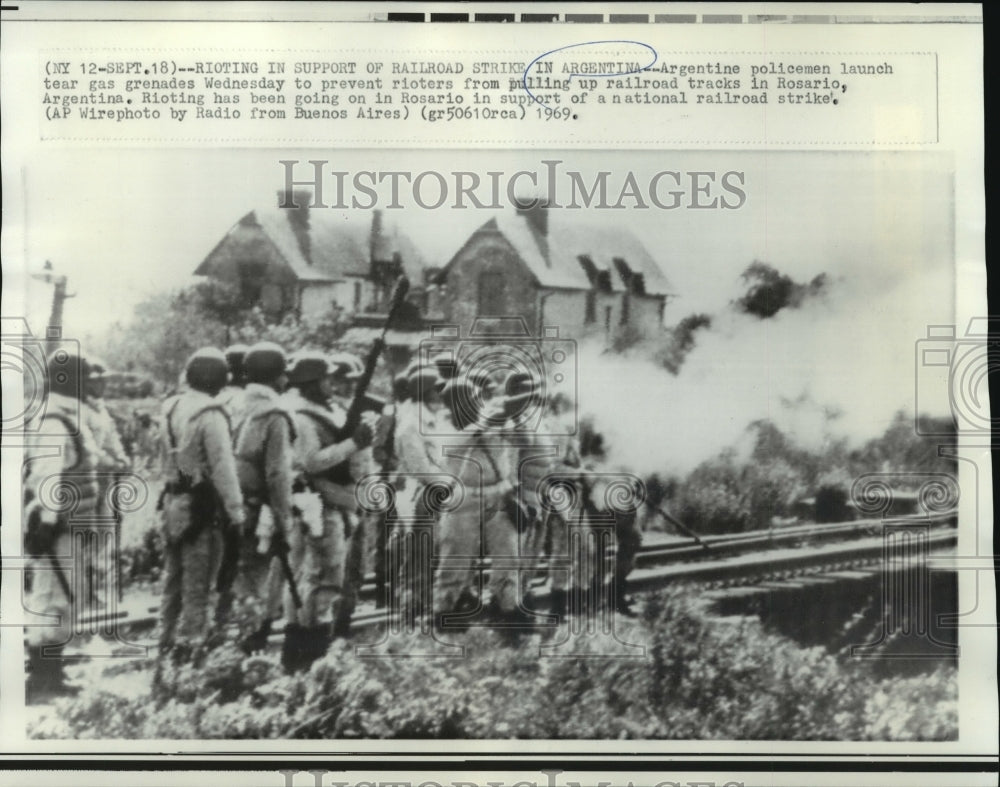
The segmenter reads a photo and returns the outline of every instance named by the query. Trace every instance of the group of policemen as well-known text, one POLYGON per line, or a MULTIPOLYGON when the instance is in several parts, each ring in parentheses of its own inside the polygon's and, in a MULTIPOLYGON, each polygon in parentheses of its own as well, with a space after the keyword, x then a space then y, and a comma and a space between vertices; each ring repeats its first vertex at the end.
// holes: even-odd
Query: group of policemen
MULTIPOLYGON (((165 553, 159 653, 162 661, 199 663, 206 653, 235 632, 236 642, 248 655, 265 647, 275 622, 285 620, 282 662, 289 671, 305 668, 326 651, 333 638, 348 635, 368 561, 374 563, 379 604, 392 597, 439 630, 461 628, 446 621, 478 620, 504 631, 530 629, 540 612, 565 617, 573 584, 629 613, 624 581, 640 542, 635 517, 617 518, 617 562, 610 579, 596 570, 541 571, 545 558, 568 553, 571 518, 601 515, 585 483, 586 449, 555 423, 567 415, 560 397, 544 398, 538 378, 525 372, 463 370, 448 356, 417 360, 394 378, 389 402, 355 417, 357 380, 365 376, 364 362, 349 353, 287 352, 272 342, 253 345, 198 349, 186 362, 182 390, 163 404, 166 482, 159 500, 165 553), (409 552, 387 560, 406 531, 405 521, 432 522, 433 564, 409 552), (376 474, 395 489, 390 509, 374 512, 359 501, 359 482, 376 474), (582 502, 573 510, 556 511, 548 502, 545 479, 567 478, 582 502), (540 610, 531 587, 549 581, 548 606, 540 610), (479 583, 482 556, 490 558, 488 588, 479 583), (444 478, 444 495, 426 494, 444 478), (433 591, 427 595, 412 590, 422 584, 433 591)), ((101 491, 87 485, 88 472, 112 461, 113 450, 100 447, 108 422, 98 425, 99 399, 87 386, 101 374, 88 359, 79 359, 84 383, 53 381, 41 436, 64 435, 62 455, 36 458, 27 464, 28 530, 34 555, 67 554, 65 518, 55 506, 31 504, 45 478, 62 473, 84 479, 83 496, 95 507, 101 491)), ((46 640, 31 643, 29 684, 50 689, 63 686, 59 648, 69 637, 55 626, 35 630, 46 640)), ((46 571, 35 578, 33 609, 67 616, 72 596, 46 571)))

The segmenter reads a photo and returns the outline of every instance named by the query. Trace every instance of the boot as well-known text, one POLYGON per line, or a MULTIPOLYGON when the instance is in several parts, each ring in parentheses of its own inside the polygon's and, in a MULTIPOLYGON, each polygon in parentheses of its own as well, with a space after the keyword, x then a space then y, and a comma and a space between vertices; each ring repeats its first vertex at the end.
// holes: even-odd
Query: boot
POLYGON ((557 616, 560 624, 567 618, 568 599, 566 590, 561 588, 551 590, 550 599, 550 613, 557 616))
POLYGON ((308 627, 293 623, 286 625, 285 636, 282 648, 281 662, 286 672, 291 673, 309 669, 313 662, 325 655, 331 640, 331 631, 329 626, 324 624, 308 627))
POLYGON ((333 613, 332 636, 335 638, 348 638, 350 634, 351 622, 356 606, 356 596, 344 593, 334 605, 333 613))
POLYGON ((258 630, 244 638, 239 644, 239 648, 247 655, 259 652, 265 649, 272 629, 272 621, 269 619, 265 619, 258 630))
POLYGON ((302 660, 303 669, 308 670, 315 661, 325 656, 332 641, 332 627, 327 624, 319 624, 306 629, 305 647, 302 660))
POLYGON ((530 615, 519 608, 508 610, 503 610, 494 598, 487 607, 488 618, 491 622, 493 629, 497 634, 503 644, 512 647, 518 645, 523 637, 530 634, 534 631, 534 622, 530 615))
POLYGON ((478 597, 465 587, 460 593, 451 610, 435 613, 433 617, 435 631, 439 633, 452 634, 466 632, 470 627, 468 620, 460 621, 451 620, 445 628, 444 621, 444 616, 459 613, 470 613, 477 609, 479 605, 478 597))
POLYGON ((623 577, 617 577, 608 584, 607 597, 614 600, 613 610, 617 613, 627 617, 635 617, 636 613, 632 608, 633 601, 627 593, 626 584, 623 577))
POLYGON ((285 628, 281 654, 281 663, 286 672, 291 673, 298 671, 301 667, 305 642, 304 643, 306 628, 296 623, 288 623, 285 628))
POLYGON ((343 610, 337 614, 332 626, 332 636, 335 638, 348 638, 350 634, 352 612, 343 610))
POLYGON ((180 666, 189 662, 193 661, 194 653, 194 647, 189 643, 177 643, 171 648, 170 653, 174 666, 180 666))
POLYGON ((58 697, 74 696, 79 693, 79 688, 65 683, 64 660, 61 646, 34 646, 29 649, 29 673, 25 682, 26 703, 30 705, 43 703, 58 697), (47 648, 49 654, 43 655, 43 648, 47 648))

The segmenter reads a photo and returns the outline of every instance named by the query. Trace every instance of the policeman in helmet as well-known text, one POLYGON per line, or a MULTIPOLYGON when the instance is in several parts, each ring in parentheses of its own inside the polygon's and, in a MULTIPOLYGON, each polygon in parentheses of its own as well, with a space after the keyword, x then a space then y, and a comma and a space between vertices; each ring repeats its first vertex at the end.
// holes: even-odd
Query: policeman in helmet
POLYGON ((164 522, 164 585, 161 609, 160 654, 170 653, 177 663, 199 657, 210 643, 210 598, 220 544, 226 529, 242 530, 245 515, 233 451, 228 414, 215 397, 226 382, 228 371, 225 355, 216 348, 204 347, 192 354, 185 366, 186 391, 165 403, 165 434, 168 452, 168 478, 161 504, 164 522))
POLYGON ((28 432, 24 466, 25 516, 24 548, 32 581, 27 603, 31 609, 48 617, 50 624, 27 627, 25 634, 28 650, 26 697, 29 704, 46 701, 54 696, 76 693, 77 689, 65 682, 64 648, 76 636, 71 626, 75 607, 79 615, 87 611, 87 599, 77 599, 73 577, 87 574, 91 567, 87 555, 75 553, 70 531, 71 522, 96 518, 100 491, 97 478, 99 448, 83 416, 84 381, 91 369, 87 359, 70 349, 59 348, 47 358, 48 392, 44 407, 28 432), (73 556, 73 564, 67 565, 65 556, 73 556), (61 494, 67 488, 72 489, 72 494, 61 494))

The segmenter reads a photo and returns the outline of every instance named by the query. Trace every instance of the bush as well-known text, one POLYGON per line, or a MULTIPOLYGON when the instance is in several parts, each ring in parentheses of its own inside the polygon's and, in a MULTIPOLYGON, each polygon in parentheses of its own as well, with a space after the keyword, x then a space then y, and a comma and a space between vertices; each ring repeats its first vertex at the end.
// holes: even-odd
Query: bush
POLYGON ((788 515, 793 503, 805 488, 799 471, 782 459, 738 463, 733 452, 724 452, 719 458, 703 462, 679 485, 677 509, 681 520, 692 524, 701 533, 727 533, 769 528, 772 517, 788 515))
POLYGON ((699 532, 710 533, 740 532, 749 528, 749 512, 745 506, 740 471, 732 452, 726 452, 716 459, 705 461, 695 468, 679 486, 677 508, 679 519, 690 524, 699 532))
POLYGON ((845 662, 822 648, 803 648, 766 630, 753 618, 734 625, 709 618, 693 597, 698 588, 676 588, 647 603, 643 620, 618 623, 618 638, 645 648, 638 658, 607 658, 594 637, 584 641, 579 657, 539 659, 540 637, 527 638, 519 647, 503 647, 494 632, 474 630, 463 638, 468 657, 443 659, 365 658, 341 640, 306 674, 283 676, 274 656, 244 657, 230 647, 215 652, 202 670, 164 666, 158 703, 151 695, 120 697, 106 688, 94 688, 60 706, 61 723, 43 720, 30 731, 38 737, 258 738, 480 738, 871 740, 953 740, 957 734, 957 672, 952 666, 916 679, 877 678, 868 662, 845 662))

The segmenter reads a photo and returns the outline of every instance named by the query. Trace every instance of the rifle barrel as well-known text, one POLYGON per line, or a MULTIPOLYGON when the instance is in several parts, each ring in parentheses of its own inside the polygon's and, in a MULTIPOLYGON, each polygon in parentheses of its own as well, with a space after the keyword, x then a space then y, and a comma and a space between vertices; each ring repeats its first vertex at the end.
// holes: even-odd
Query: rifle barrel
POLYGON ((61 566, 54 555, 48 554, 49 561, 54 572, 55 572, 57 579, 71 606, 75 603, 74 595, 67 579, 63 571, 61 566))
POLYGON ((280 563, 292 597, 293 603, 296 609, 301 609, 303 604, 288 558, 288 552, 284 549, 277 549, 277 556, 280 563))
POLYGON ((704 541, 688 527, 670 514, 660 506, 652 506, 653 509, 684 534, 688 536, 694 540, 707 551, 711 550, 711 546, 704 541))

